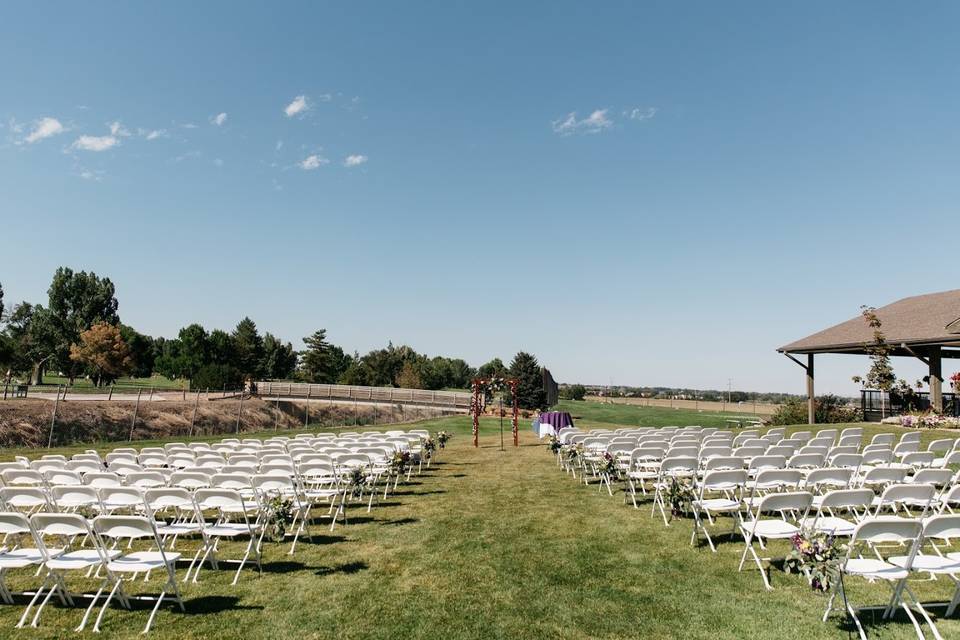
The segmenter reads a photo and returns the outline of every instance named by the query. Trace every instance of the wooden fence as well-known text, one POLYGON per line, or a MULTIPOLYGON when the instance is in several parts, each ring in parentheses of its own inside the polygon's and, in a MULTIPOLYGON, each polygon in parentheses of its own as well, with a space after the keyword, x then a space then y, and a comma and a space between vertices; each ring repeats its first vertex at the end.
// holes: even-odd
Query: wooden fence
POLYGON ((466 392, 438 391, 385 387, 375 387, 340 385, 295 383, 262 381, 255 384, 255 393, 265 399, 280 397, 285 399, 294 398, 339 401, 350 401, 415 405, 436 407, 459 411, 470 411, 472 396, 466 392))

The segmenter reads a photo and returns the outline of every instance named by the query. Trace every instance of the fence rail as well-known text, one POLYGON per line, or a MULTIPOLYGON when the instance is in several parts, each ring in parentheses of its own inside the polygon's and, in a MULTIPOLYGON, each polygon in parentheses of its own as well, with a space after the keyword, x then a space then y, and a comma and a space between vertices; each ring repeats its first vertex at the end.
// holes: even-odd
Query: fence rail
POLYGON ((459 410, 470 410, 472 397, 468 392, 435 391, 386 387, 375 387, 340 385, 295 383, 261 381, 255 384, 255 393, 266 399, 272 397, 337 400, 368 402, 386 402, 396 404, 406 404, 438 407, 459 410))

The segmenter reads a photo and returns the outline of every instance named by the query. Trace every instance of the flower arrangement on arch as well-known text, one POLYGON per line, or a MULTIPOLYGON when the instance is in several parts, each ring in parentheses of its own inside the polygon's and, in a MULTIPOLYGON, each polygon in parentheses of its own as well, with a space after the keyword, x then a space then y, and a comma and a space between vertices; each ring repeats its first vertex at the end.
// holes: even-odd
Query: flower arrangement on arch
POLYGON ((950 378, 950 382, 951 386, 955 393, 960 393, 960 372, 958 372, 953 374, 950 378))
POLYGON ((353 467, 348 474, 346 481, 348 495, 352 498, 357 498, 361 497, 368 484, 368 476, 366 470, 361 467, 353 467))
POLYGON ((571 447, 566 450, 567 462, 570 464, 576 464, 579 460, 583 458, 585 451, 584 445, 578 443, 576 446, 571 447))
POLYGON ((829 592, 840 578, 840 566, 848 551, 848 544, 839 542, 835 536, 810 530, 803 530, 791 539, 793 548, 785 560, 784 567, 787 573, 793 572, 804 573, 807 577, 813 590, 820 592, 829 592))
POLYGON ((933 413, 928 413, 924 414, 907 414, 900 416, 900 422, 901 426, 909 428, 956 428, 960 427, 960 419, 954 417, 935 414, 933 413))
POLYGON ((445 449, 446 444, 448 440, 452 438, 452 434, 445 431, 438 431, 436 437, 437 446, 442 450, 445 449))

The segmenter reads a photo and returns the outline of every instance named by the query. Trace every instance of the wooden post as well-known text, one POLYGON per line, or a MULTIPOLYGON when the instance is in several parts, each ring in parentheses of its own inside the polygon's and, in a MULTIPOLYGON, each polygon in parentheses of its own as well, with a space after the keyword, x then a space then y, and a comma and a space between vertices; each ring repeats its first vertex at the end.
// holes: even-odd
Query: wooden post
POLYGON ((308 385, 307 397, 306 395, 305 409, 304 426, 306 429, 309 425, 309 405, 311 394, 311 390, 309 386, 308 385))
POLYGON ((236 433, 238 434, 240 433, 240 429, 242 413, 244 395, 241 390, 240 397, 240 401, 238 410, 238 414, 236 426, 236 433))
POLYGON ((810 353, 807 358, 806 373, 806 383, 808 399, 808 424, 815 424, 815 401, 814 378, 814 354, 810 353))
POLYGON ((931 409, 938 414, 942 414, 943 410, 942 387, 943 380, 942 375, 942 370, 941 349, 938 345, 930 348, 929 363, 929 385, 931 409))
POLYGON ((53 412, 51 420, 51 424, 48 439, 48 449, 52 448, 52 442, 55 425, 55 421, 57 413, 60 397, 60 385, 58 385, 57 395, 53 412))
POLYGON ((128 441, 132 441, 139 407, 140 400, 142 392, 142 388, 138 390, 138 394, 136 402, 129 436, 128 441))
POLYGON ((276 399, 275 412, 276 410, 275 417, 275 432, 279 427, 279 423, 280 409, 279 410, 280 403, 280 397, 279 392, 277 392, 276 399))
POLYGON ((152 401, 154 393, 154 387, 151 387, 150 391, 149 400, 150 401, 152 401))
POLYGON ((115 385, 111 384, 110 389, 108 395, 108 401, 112 401, 112 395, 114 390, 114 386, 115 385))
POLYGON ((198 409, 200 398, 200 392, 198 389, 196 396, 195 404, 192 416, 190 430, 190 435, 192 438, 194 431, 195 425, 198 409))

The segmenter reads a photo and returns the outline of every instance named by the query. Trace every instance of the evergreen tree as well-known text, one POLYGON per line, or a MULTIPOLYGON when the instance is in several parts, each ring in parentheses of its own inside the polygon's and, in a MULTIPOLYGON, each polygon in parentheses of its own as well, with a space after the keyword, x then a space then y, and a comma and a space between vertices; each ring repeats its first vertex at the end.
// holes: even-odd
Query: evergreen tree
POLYGON ((301 377, 306 381, 312 383, 324 383, 328 384, 336 382, 336 368, 331 347, 326 340, 326 329, 319 329, 312 335, 304 338, 304 342, 307 348, 302 354, 301 365, 301 377))
POLYGON ((259 379, 263 373, 261 369, 264 357, 264 348, 263 339, 257 331, 256 325, 249 317, 245 317, 237 326, 232 335, 237 355, 237 366, 242 375, 254 379, 259 379))
POLYGON ((543 374, 536 358, 532 355, 525 352, 518 352, 514 358, 509 369, 509 376, 518 379, 516 391, 517 402, 520 408, 527 409, 546 409, 546 395, 543 385, 543 374))
POLYGON ((270 379, 285 379, 290 377, 295 370, 297 358, 291 343, 284 343, 270 333, 266 333, 264 337, 264 357, 261 367, 263 374, 270 379))

